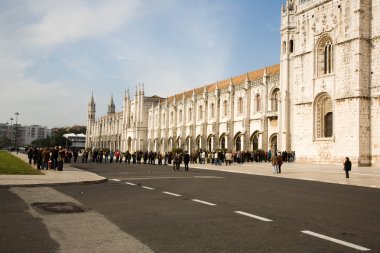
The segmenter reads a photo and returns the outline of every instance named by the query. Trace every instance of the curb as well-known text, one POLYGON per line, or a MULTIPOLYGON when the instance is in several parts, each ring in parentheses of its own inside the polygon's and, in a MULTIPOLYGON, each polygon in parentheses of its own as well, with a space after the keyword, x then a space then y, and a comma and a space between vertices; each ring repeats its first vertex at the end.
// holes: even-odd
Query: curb
POLYGON ((4 188, 21 187, 31 187, 50 186, 56 186, 75 185, 81 185, 98 184, 103 183, 108 181, 108 177, 103 179, 91 181, 87 181, 69 182, 64 182, 50 183, 46 183, 28 184, 16 184, 0 185, 0 188, 4 188))

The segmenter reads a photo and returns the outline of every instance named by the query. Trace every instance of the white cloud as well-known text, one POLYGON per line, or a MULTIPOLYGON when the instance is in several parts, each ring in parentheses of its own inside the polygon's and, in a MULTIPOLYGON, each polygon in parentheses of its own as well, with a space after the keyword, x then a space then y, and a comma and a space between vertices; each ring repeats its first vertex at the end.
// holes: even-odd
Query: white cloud
POLYGON ((86 112, 89 95, 94 91, 97 107, 97 118, 104 113, 111 93, 118 94, 115 98, 117 110, 121 110, 120 93, 129 88, 132 96, 136 83, 145 83, 145 95, 170 96, 225 77, 225 70, 231 55, 231 46, 234 38, 230 34, 232 26, 227 15, 220 15, 230 8, 222 4, 204 4, 200 0, 198 8, 184 9, 181 1, 163 1, 153 2, 140 0, 90 1, 71 0, 65 1, 47 0, 31 1, 19 8, 14 6, 0 18, 1 23, 0 30, 0 89, 0 122, 6 122, 18 110, 22 124, 42 124, 50 127, 86 123, 86 112), (164 26, 157 22, 169 15, 171 17, 164 26), (149 31, 139 29, 140 25, 149 31), (80 51, 81 47, 87 50, 80 51))
POLYGON ((46 125, 50 127, 57 126, 62 126, 79 123, 85 123, 86 117, 86 109, 85 105, 88 99, 82 96, 83 92, 83 88, 73 88, 71 84, 57 82, 45 83, 41 84, 32 80, 20 79, 9 80, 12 85, 5 85, 1 84, 2 90, 0 98, 1 100, 0 104, 2 108, 0 114, 2 121, 9 121, 9 118, 13 116, 15 112, 20 112, 19 121, 22 125, 29 124, 35 124, 46 125))
POLYGON ((48 46, 60 44, 67 42, 74 42, 84 38, 93 37, 109 33, 118 29, 138 13, 139 2, 132 0, 126 1, 120 0, 98 1, 81 1, 76 0, 72 1, 35 1, 31 2, 32 9, 38 14, 42 16, 39 22, 29 25, 26 30, 30 37, 31 42, 37 45, 44 46, 48 46))

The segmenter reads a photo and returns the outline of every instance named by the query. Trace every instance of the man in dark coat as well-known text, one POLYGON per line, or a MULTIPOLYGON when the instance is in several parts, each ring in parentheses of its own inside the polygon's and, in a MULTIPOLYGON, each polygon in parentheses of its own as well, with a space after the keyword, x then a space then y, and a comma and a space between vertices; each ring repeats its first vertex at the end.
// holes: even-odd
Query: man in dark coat
POLYGON ((184 159, 185 171, 188 172, 190 157, 189 153, 188 152, 187 150, 184 155, 184 159))
POLYGON ((346 159, 344 163, 344 170, 346 174, 346 178, 349 178, 349 171, 351 171, 351 162, 347 156, 346 159))

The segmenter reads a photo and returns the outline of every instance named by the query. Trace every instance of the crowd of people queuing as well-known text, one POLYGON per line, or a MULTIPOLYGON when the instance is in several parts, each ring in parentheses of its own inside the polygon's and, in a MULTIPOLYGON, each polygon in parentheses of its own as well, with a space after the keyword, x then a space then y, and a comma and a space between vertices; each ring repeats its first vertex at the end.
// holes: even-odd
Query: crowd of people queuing
POLYGON ((71 150, 56 146, 52 148, 44 147, 30 147, 26 150, 29 162, 30 165, 34 165, 39 170, 47 170, 51 169, 55 170, 62 171, 64 163, 71 163, 72 159, 76 162, 79 155, 79 150, 75 149, 71 150))
POLYGON ((192 163, 220 165, 224 164, 227 165, 234 163, 242 164, 248 162, 272 162, 272 165, 279 165, 276 168, 276 173, 281 173, 281 166, 279 164, 283 162, 295 162, 295 152, 273 152, 270 150, 267 152, 261 150, 253 152, 243 151, 234 152, 225 150, 226 151, 220 150, 212 152, 208 152, 203 150, 195 151, 190 153, 181 151, 167 152, 163 153, 150 151, 121 152, 118 150, 98 149, 90 150, 85 150, 82 154, 82 163, 114 163, 137 164, 157 164, 162 165, 173 164, 173 170, 178 171, 180 168, 180 164, 184 163, 185 171, 188 171, 188 164, 192 163))
POLYGON ((209 152, 202 150, 194 151, 190 153, 186 151, 184 152, 180 151, 168 152, 163 153, 150 151, 120 152, 119 150, 99 149, 87 149, 83 151, 76 149, 67 149, 57 146, 52 148, 44 147, 31 147, 26 150, 29 161, 29 164, 36 166, 38 170, 45 170, 52 169, 62 171, 64 163, 76 163, 81 153, 81 163, 114 163, 137 164, 148 164, 169 165, 173 165, 173 171, 180 171, 180 166, 183 162, 186 172, 190 163, 221 165, 224 164, 227 166, 234 163, 241 164, 248 162, 268 162, 272 163, 273 169, 273 173, 281 173, 281 166, 283 162, 295 162, 295 152, 273 152, 269 149, 267 152, 262 150, 254 151, 236 151, 220 150, 209 152))

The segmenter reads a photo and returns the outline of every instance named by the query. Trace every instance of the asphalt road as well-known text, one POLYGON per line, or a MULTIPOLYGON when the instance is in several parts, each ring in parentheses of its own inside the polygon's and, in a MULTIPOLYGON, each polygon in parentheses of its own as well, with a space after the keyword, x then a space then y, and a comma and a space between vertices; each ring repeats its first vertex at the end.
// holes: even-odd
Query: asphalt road
MULTIPOLYGON (((380 190, 374 189, 260 176, 191 169, 188 173, 182 171, 174 172, 171 166, 110 164, 76 164, 76 167, 94 172, 110 179, 108 182, 95 185, 77 185, 52 187, 53 189, 78 201, 87 209, 102 215, 121 230, 132 236, 155 252, 357 252, 361 250, 369 249, 373 252, 380 252, 380 190), (329 238, 319 238, 325 235, 329 238)), ((18 230, 35 231, 33 241, 39 244, 23 243, 32 249, 46 243, 46 253, 58 247, 56 239, 47 240, 49 230, 40 219, 30 217, 26 211, 26 206, 19 197, 5 189, 0 189, 0 198, 7 197, 7 203, 13 203, 14 209, 0 208, 3 217, 0 222, 1 226, 11 229, 13 236, 22 235, 18 230), (14 227, 9 225, 16 221, 3 218, 19 214, 28 223, 14 227)), ((7 247, 0 241, 0 252, 13 247, 7 247)), ((1 240, 6 230, 0 229, 1 240)), ((101 234, 96 240, 102 240, 101 234)))

